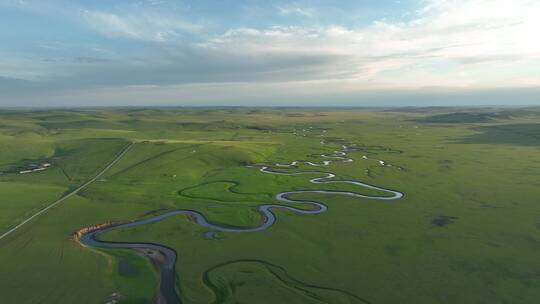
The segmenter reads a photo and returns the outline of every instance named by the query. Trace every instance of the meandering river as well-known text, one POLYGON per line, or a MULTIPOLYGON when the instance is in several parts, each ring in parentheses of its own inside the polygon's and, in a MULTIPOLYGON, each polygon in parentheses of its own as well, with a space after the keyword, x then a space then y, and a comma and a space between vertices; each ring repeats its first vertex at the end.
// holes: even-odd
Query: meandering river
MULTIPOLYGON (((348 184, 379 191, 389 194, 382 196, 368 195, 350 191, 318 190, 308 190, 290 191, 278 193, 275 197, 277 201, 285 203, 293 203, 299 205, 308 205, 313 207, 307 210, 279 204, 262 204, 256 207, 262 218, 261 224, 253 227, 231 227, 209 222, 203 214, 197 211, 184 209, 169 211, 153 217, 98 229, 87 233, 81 236, 80 241, 83 245, 105 248, 120 248, 135 249, 147 253, 150 258, 156 254, 160 255, 159 259, 153 258, 154 262, 160 271, 159 303, 181 303, 176 290, 176 281, 175 267, 177 256, 175 250, 163 245, 151 243, 114 242, 100 240, 98 236, 113 230, 124 229, 158 222, 167 218, 179 215, 188 215, 199 225, 215 231, 234 233, 244 233, 261 231, 269 228, 277 221, 272 209, 285 209, 300 214, 318 214, 323 213, 329 208, 324 203, 312 200, 296 199, 291 197, 300 194, 314 193, 323 194, 329 194, 380 200, 394 200, 404 197, 401 192, 369 184, 356 180, 337 180, 334 173, 323 171, 310 171, 292 172, 279 171, 265 165, 255 165, 250 167, 259 169, 260 172, 267 174, 292 175, 321 175, 309 181, 314 184, 326 184, 335 183, 348 184)), ((354 145, 343 145, 341 150, 329 155, 320 155, 327 159, 319 163, 315 163, 307 161, 294 161, 289 164, 275 164, 274 167, 287 168, 294 168, 301 163, 309 166, 318 167, 327 166, 334 162, 354 162, 351 158, 347 157, 347 152, 354 151, 354 145)))

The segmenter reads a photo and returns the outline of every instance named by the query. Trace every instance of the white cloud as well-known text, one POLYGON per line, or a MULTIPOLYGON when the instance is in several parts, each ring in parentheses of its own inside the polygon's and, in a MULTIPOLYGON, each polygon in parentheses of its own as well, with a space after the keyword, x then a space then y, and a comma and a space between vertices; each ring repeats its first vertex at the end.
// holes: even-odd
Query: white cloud
POLYGON ((312 8, 302 7, 294 3, 289 4, 285 5, 280 5, 276 6, 276 8, 279 14, 284 16, 293 15, 308 17, 312 17, 314 14, 314 9, 312 8))
POLYGON ((527 0, 428 0, 422 9, 417 12, 412 21, 391 23, 382 21, 375 22, 369 26, 360 28, 349 28, 341 26, 313 27, 290 26, 286 27, 278 26, 264 29, 242 28, 231 29, 206 42, 201 46, 228 52, 265 55, 274 53, 315 54, 341 55, 354 65, 349 68, 356 71, 355 79, 388 82, 388 86, 415 85, 409 80, 413 79, 419 86, 424 81, 431 85, 449 86, 458 84, 464 86, 494 86, 502 84, 520 84, 519 72, 516 79, 504 79, 504 77, 495 77, 489 73, 502 73, 513 70, 516 65, 530 64, 529 69, 522 69, 523 77, 540 69, 540 39, 537 38, 540 27, 540 2, 527 0), (396 73, 392 78, 384 73, 396 73), (471 77, 457 77, 468 73, 471 77))
MULTIPOLYGON (((76 25, 82 24, 106 37, 126 39, 122 44, 109 44, 109 40, 99 39, 88 46, 78 41, 36 41, 39 53, 23 52, 0 53, 0 78, 20 79, 36 82, 43 81, 49 91, 73 90, 66 100, 81 95, 90 96, 93 89, 100 88, 103 100, 116 94, 124 103, 137 98, 142 101, 162 97, 171 102, 189 100, 209 103, 218 96, 221 101, 250 100, 286 100, 290 97, 331 100, 335 95, 350 99, 375 91, 389 94, 427 90, 452 91, 520 87, 540 87, 540 41, 536 33, 540 27, 540 0, 423 0, 422 9, 407 15, 412 19, 400 21, 381 20, 362 27, 338 25, 303 26, 301 22, 288 26, 226 28, 209 20, 196 19, 210 25, 207 29, 184 20, 195 19, 183 11, 151 10, 145 1, 140 6, 112 7, 109 11, 85 10, 72 6, 58 7, 54 13, 70 20, 76 25)), ((281 8, 281 14, 291 17, 308 16, 295 4, 281 8)), ((37 13, 44 14, 52 9, 32 6, 37 13)), ((316 24, 317 16, 311 15, 309 24, 316 24)), ((2 88, 11 88, 12 80, 2 88)), ((27 91, 16 87, 17 93, 27 91)), ((149 0, 160 6, 159 0, 149 0)))
POLYGON ((169 17, 157 14, 144 13, 128 14, 123 15, 108 12, 83 10, 82 16, 87 25, 96 31, 108 37, 119 37, 143 41, 164 42, 177 41, 184 33, 197 33, 201 28, 200 26, 184 21, 180 18, 176 17, 169 17))

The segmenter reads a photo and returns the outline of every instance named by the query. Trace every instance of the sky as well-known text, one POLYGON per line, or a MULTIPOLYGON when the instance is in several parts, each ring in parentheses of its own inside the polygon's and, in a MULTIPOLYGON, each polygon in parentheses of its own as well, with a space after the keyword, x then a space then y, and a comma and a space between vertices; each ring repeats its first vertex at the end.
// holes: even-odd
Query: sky
POLYGON ((205 0, 190 1, 148 0, 128 1, 122 0, 0 0, 0 107, 97 106, 375 106, 494 105, 540 105, 540 0, 320 0, 307 1, 205 0))

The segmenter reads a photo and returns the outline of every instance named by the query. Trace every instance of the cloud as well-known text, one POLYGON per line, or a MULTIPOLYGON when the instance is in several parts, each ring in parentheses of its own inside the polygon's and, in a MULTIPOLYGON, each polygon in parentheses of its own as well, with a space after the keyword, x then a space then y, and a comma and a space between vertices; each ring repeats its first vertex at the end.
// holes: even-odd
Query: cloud
MULTIPOLYGON (((111 38, 124 38, 142 41, 159 42, 170 42, 179 40, 185 34, 190 34, 197 33, 202 27, 185 21, 178 17, 170 17, 155 13, 145 13, 139 11, 135 13, 126 14, 122 14, 92 10, 82 10, 81 15, 87 26, 101 34, 111 38)), ((152 5, 159 5, 157 3, 152 5)))
POLYGON ((316 20, 323 11, 303 7, 294 3, 270 8, 273 12, 297 21, 281 25, 268 26, 238 23, 243 25, 216 24, 209 29, 180 13, 167 11, 168 4, 161 1, 139 2, 140 6, 77 9, 73 11, 81 24, 103 38, 90 47, 71 41, 36 42, 42 56, 0 54, 0 68, 4 90, 10 87, 9 83, 17 83, 17 88, 23 87, 72 96, 114 96, 114 100, 129 100, 120 96, 123 92, 133 98, 134 91, 140 93, 138 99, 160 96, 172 102, 175 96, 184 101, 190 98, 207 103, 213 98, 246 100, 252 98, 275 100, 286 97, 329 99, 333 96, 345 96, 351 100, 356 96, 374 96, 365 92, 378 91, 385 95, 413 90, 481 90, 540 86, 540 39, 536 38, 540 22, 540 2, 525 0, 422 0, 422 6, 402 20, 377 20, 367 25, 340 24, 337 18, 334 24, 302 23, 300 19, 316 20))
MULTIPOLYGON (((260 83, 242 82, 205 83, 162 86, 147 85, 143 86, 120 86, 105 88, 78 90, 56 90, 40 96, 29 94, 17 96, 17 106, 117 106, 121 105, 144 106, 170 106, 174 105, 197 106, 301 106, 395 106, 413 105, 420 106, 463 105, 524 105, 539 104, 540 88, 514 88, 469 90, 429 88, 409 90, 405 89, 388 90, 376 88, 362 91, 355 90, 354 84, 341 81, 332 81, 333 86, 329 87, 327 81, 301 81, 295 82, 260 83)), ((11 99, 9 94, 0 97, 0 104, 4 104, 11 99)), ((0 89, 3 81, 0 77, 0 89)))
POLYGON ((300 16, 306 17, 310 17, 314 16, 314 11, 316 11, 312 8, 302 7, 297 4, 293 3, 290 4, 282 5, 275 6, 279 14, 283 16, 295 15, 300 16))
MULTIPOLYGON (((231 29, 205 42, 204 47, 234 52, 242 52, 264 56, 274 53, 313 54, 324 54, 341 55, 354 65, 348 68, 357 71, 356 79, 370 79, 374 77, 384 82, 384 73, 408 67, 412 69, 427 71, 435 67, 431 74, 439 74, 451 77, 447 73, 450 66, 457 74, 469 69, 481 69, 483 65, 495 64, 502 68, 508 68, 508 62, 537 63, 540 58, 540 40, 536 38, 537 30, 540 26, 540 3, 536 1, 519 0, 513 1, 491 0, 425 0, 425 6, 416 12, 415 17, 405 22, 374 21, 370 26, 358 28, 350 28, 343 26, 310 27, 294 26, 276 26, 264 29, 248 28, 231 29), (464 64, 471 67, 458 67, 464 64)), ((493 79, 488 76, 477 75, 478 79, 474 83, 485 83, 493 79)), ((454 80, 448 81, 438 77, 441 85, 453 85, 454 80)), ((397 81, 394 85, 407 82, 397 81)), ((402 70, 403 77, 408 74, 402 70)), ((474 85, 468 80, 466 84, 474 85)))
POLYGON ((90 57, 80 56, 82 57, 77 57, 75 58, 75 62, 82 63, 94 64, 97 63, 107 63, 111 62, 111 60, 102 58, 94 57, 90 57))
POLYGON ((131 85, 167 86, 181 84, 237 82, 266 82, 270 83, 283 81, 285 74, 287 81, 300 81, 312 78, 313 74, 322 79, 342 78, 335 73, 342 73, 346 70, 342 63, 347 61, 339 56, 326 55, 272 54, 262 60, 257 56, 248 56, 244 54, 235 54, 225 53, 221 51, 207 50, 187 47, 181 50, 175 49, 175 53, 164 53, 156 58, 144 59, 139 61, 107 60, 100 57, 78 57, 64 64, 64 69, 71 71, 71 75, 60 75, 51 79, 52 82, 61 83, 67 88, 88 87, 109 87, 131 85), (332 67, 338 69, 333 72, 332 67))

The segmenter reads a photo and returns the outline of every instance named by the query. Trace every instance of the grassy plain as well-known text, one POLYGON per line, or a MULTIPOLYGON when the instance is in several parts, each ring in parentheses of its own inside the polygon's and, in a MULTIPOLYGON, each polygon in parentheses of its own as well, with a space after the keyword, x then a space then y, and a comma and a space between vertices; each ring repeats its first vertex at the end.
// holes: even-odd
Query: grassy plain
POLYGON ((336 173, 340 179, 356 179, 404 192, 404 199, 388 202, 328 195, 302 195, 329 204, 328 212, 316 216, 299 215, 286 211, 276 211, 278 223, 264 232, 243 234, 221 233, 208 237, 208 230, 181 216, 143 227, 114 231, 104 236, 107 240, 152 242, 166 245, 178 251, 178 287, 183 303, 536 303, 540 296, 540 261, 536 258, 540 247, 540 157, 540 112, 536 109, 432 109, 376 110, 348 109, 123 109, 17 112, 0 112, 0 198, 0 234, 101 171, 129 141, 137 144, 98 181, 0 241, 1 273, 0 300, 4 303, 104 303, 116 293, 124 303, 147 303, 153 299, 158 277, 149 262, 133 252, 84 248, 72 239, 72 232, 95 223, 131 220, 174 209, 191 209, 203 212, 210 221, 236 226, 254 226, 262 220, 254 208, 261 203, 275 203, 274 195, 282 191, 318 188, 351 190, 374 194, 378 192, 344 185, 315 185, 308 182, 310 175, 282 176, 263 174, 244 165, 298 160, 321 161, 318 155, 338 149, 340 145, 320 145, 321 139, 342 139, 359 145, 359 151, 350 153, 354 163, 335 163, 325 169, 336 173), (11 172, 10 168, 45 159, 54 164, 46 171, 24 175, 11 172), (393 166, 381 166, 376 160, 381 159, 393 166))

